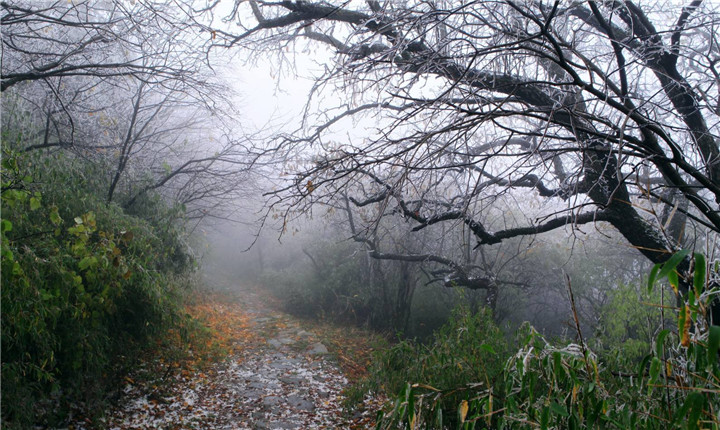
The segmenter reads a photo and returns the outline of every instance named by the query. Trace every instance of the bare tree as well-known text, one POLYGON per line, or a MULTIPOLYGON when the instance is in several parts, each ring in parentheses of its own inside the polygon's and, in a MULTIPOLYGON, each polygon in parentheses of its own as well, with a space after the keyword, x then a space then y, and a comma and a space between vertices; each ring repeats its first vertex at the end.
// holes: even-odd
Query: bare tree
POLYGON ((31 118, 24 133, 24 150, 65 149, 90 162, 98 163, 108 172, 106 198, 108 202, 117 202, 129 209, 150 191, 158 191, 173 203, 185 207, 188 218, 228 217, 237 209, 235 205, 249 192, 250 178, 249 170, 255 157, 248 151, 250 136, 239 136, 237 113, 228 102, 232 92, 215 76, 207 49, 213 37, 211 32, 197 32, 189 15, 198 18, 204 11, 190 2, 158 1, 121 2, 95 0, 75 2, 50 1, 34 2, 13 1, 0 3, 3 15, 2 87, 5 113, 10 112, 4 126, 17 127, 21 116, 31 118))
POLYGON ((143 1, 123 2, 99 0, 87 0, 68 2, 56 0, 31 1, 0 1, 3 14, 0 20, 3 28, 2 53, 2 92, 22 82, 74 76, 105 77, 131 76, 144 81, 160 83, 166 80, 193 79, 201 64, 193 59, 203 58, 205 53, 202 49, 198 50, 199 40, 210 41, 211 34, 199 35, 192 31, 187 18, 187 8, 174 1, 143 1))
MULTIPOLYGON (((480 245, 491 245, 512 238, 602 222, 611 224, 631 245, 653 262, 663 262, 682 245, 672 220, 688 219, 694 227, 720 233, 720 153, 717 127, 720 111, 717 35, 715 29, 720 22, 716 5, 693 1, 684 6, 626 1, 589 2, 489 1, 372 1, 366 3, 294 1, 273 2, 257 1, 237 2, 233 17, 241 29, 238 33, 219 31, 224 46, 242 46, 253 51, 324 46, 336 53, 334 65, 316 86, 316 95, 327 88, 347 91, 343 109, 321 113, 304 131, 280 139, 278 149, 308 146, 318 155, 298 172, 295 182, 277 193, 291 210, 336 197, 338 190, 354 184, 352 201, 356 206, 376 205, 378 217, 395 212, 414 225, 415 232, 444 224, 468 227, 480 245), (374 115, 379 126, 374 133, 338 144, 331 142, 333 125, 364 114, 374 115), (490 209, 500 198, 515 200, 522 209, 528 200, 544 200, 515 224, 500 224, 490 209)), ((714 320, 720 322, 720 306, 715 307, 714 320)), ((434 259, 420 254, 403 258, 434 259)))

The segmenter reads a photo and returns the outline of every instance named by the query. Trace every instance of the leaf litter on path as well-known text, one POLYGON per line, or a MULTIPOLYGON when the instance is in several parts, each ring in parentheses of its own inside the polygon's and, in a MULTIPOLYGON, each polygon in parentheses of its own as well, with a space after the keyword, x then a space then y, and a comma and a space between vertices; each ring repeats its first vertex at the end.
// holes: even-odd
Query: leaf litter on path
POLYGON ((342 417, 342 390, 349 383, 338 366, 326 353, 327 349, 314 333, 304 330, 296 320, 270 309, 256 292, 245 292, 241 298, 231 299, 221 294, 208 295, 188 308, 188 312, 212 331, 207 348, 217 347, 227 352, 227 358, 208 360, 207 354, 193 354, 181 364, 164 357, 152 357, 134 373, 125 378, 120 399, 101 422, 90 423, 81 419, 69 427, 73 429, 107 428, 112 429, 317 429, 354 427, 342 417), (164 373, 163 378, 149 377, 148 373, 164 373), (166 367, 165 373, 157 371, 166 367))

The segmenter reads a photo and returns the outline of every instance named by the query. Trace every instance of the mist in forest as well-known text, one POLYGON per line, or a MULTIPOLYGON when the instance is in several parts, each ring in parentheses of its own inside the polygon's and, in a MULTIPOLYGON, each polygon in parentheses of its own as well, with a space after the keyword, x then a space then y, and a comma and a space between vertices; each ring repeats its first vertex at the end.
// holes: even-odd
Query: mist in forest
POLYGON ((343 1, 9 0, 0 3, 2 18, 2 224, 2 325, 3 413, 20 428, 33 427, 36 409, 51 409, 66 393, 73 404, 107 394, 142 351, 175 341, 176 352, 193 355, 195 329, 213 319, 212 306, 196 306, 209 289, 239 300, 246 293, 298 321, 357 330, 363 338, 387 341, 375 358, 362 357, 365 375, 347 398, 400 395, 385 427, 459 427, 473 423, 502 426, 502 420, 544 428, 596 427, 602 418, 627 428, 684 424, 694 428, 717 418, 720 340, 720 81, 716 66, 720 58, 720 3, 699 1, 577 2, 448 1, 343 1), (202 307, 211 318, 190 315, 202 307), (627 376, 634 391, 625 398, 627 376))
MULTIPOLYGON (((343 213, 331 211, 317 218, 300 217, 287 223, 283 229, 278 217, 260 228, 258 222, 220 222, 201 228, 202 259, 201 270, 215 288, 228 289, 261 288, 278 298, 286 311, 302 317, 348 323, 390 334, 399 333, 403 336, 426 338, 446 321, 453 309, 463 305, 478 310, 489 305, 488 293, 483 290, 472 290, 448 284, 445 278, 432 275, 417 264, 405 264, 374 259, 368 247, 354 240, 348 231, 347 220, 343 213)), ((541 332, 552 336, 573 337, 576 331, 569 293, 573 292, 576 308, 586 337, 592 338, 603 324, 602 312, 614 299, 613 291, 621 286, 641 282, 650 267, 636 250, 618 247, 619 240, 608 230, 570 236, 554 233, 541 235, 530 241, 492 247, 481 251, 484 264, 500 266, 497 297, 493 303, 497 322, 510 335, 525 321, 529 321, 541 332)), ((399 240, 407 229, 406 222, 394 221, 385 226, 388 239, 399 240)), ((408 249, 412 243, 402 243, 408 249)))

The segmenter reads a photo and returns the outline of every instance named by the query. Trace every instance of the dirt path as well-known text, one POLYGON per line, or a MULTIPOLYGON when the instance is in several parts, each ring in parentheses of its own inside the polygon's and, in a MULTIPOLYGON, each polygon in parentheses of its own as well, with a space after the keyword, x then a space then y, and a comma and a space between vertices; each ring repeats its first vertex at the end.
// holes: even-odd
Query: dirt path
MULTIPOLYGON (((315 334, 304 329, 298 321, 272 309, 265 303, 266 299, 251 289, 233 293, 234 299, 227 300, 228 293, 221 294, 227 301, 213 301, 212 306, 218 317, 228 321, 233 352, 226 360, 210 365, 207 371, 200 373, 182 371, 170 376, 161 390, 138 382, 128 376, 118 405, 99 427, 114 429, 300 429, 345 428, 348 424, 343 422, 341 392, 348 382, 324 345, 315 334)), ((71 428, 90 428, 79 423, 71 428)))

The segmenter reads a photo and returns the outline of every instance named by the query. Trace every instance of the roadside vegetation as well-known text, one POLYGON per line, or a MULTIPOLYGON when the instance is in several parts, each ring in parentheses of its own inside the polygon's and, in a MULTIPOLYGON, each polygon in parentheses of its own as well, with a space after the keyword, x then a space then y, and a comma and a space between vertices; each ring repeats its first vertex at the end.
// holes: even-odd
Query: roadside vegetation
POLYGON ((188 294, 197 287, 196 273, 199 263, 191 232, 206 216, 222 216, 244 176, 239 141, 227 131, 232 121, 211 112, 215 108, 231 114, 222 96, 229 96, 212 77, 203 54, 188 55, 201 41, 186 36, 185 14, 168 4, 79 1, 74 3, 14 2, 2 3, 3 56, 2 61, 1 271, 2 333, 2 428, 59 427, 75 414, 103 415, 108 404, 119 398, 122 379, 152 350, 172 363, 191 353, 216 357, 212 330, 185 307, 188 294), (200 138, 214 141, 214 145, 199 145, 200 138))
MULTIPOLYGON (((346 390, 346 407, 350 415, 372 404, 368 399, 388 399, 379 411, 376 428, 458 429, 491 428, 656 428, 701 429, 720 425, 720 327, 708 325, 707 313, 717 289, 708 287, 710 278, 717 275, 717 262, 710 268, 701 253, 693 256, 692 292, 687 300, 679 302, 677 295, 664 293, 664 289, 677 284, 676 266, 689 252, 683 251, 665 264, 656 266, 645 276, 610 289, 591 326, 578 314, 575 287, 566 279, 567 301, 547 309, 563 314, 570 329, 563 335, 541 334, 554 319, 541 320, 537 327, 527 323, 512 326, 506 321, 497 322, 488 307, 471 308, 466 291, 454 290, 456 307, 431 335, 419 338, 385 329, 387 345, 377 344, 363 377, 346 390)), ((279 294, 289 310, 301 316, 321 317, 345 325, 346 318, 336 318, 321 309, 323 301, 317 297, 325 288, 305 283, 304 290, 314 299, 305 301, 293 294, 279 294)), ((346 283, 334 293, 356 287, 350 292, 355 304, 367 302, 370 292, 359 283, 346 283)), ((301 276, 288 286, 300 290, 301 276)), ((271 290, 282 291, 275 277, 271 290)), ((371 322, 364 319, 365 327, 372 327, 371 322)), ((352 354, 353 346, 349 344, 346 349, 352 354)))
MULTIPOLYGON (((695 254, 696 272, 695 294, 679 308, 633 299, 638 290, 653 289, 654 281, 622 290, 632 295, 622 307, 611 301, 603 311, 610 336, 585 340, 578 325, 574 341, 549 341, 528 324, 519 327, 511 349, 498 340, 503 338, 495 327, 476 332, 477 322, 483 320, 482 313, 470 319, 459 313, 426 345, 403 342, 381 354, 369 380, 371 389, 386 381, 396 395, 382 415, 378 428, 526 428, 667 428, 690 429, 714 428, 720 425, 720 373, 718 350, 720 346, 720 327, 707 325, 706 310, 714 292, 705 289, 706 274, 703 255, 695 254), (641 311, 627 321, 627 306, 649 306, 646 317, 669 318, 652 331, 634 330, 644 318, 641 311), (613 325, 628 321, 627 329, 620 337, 613 325), (479 361, 472 367, 479 375, 461 369, 473 360, 479 361), (462 338, 462 345, 452 345, 462 338)), ((660 275, 672 273, 672 262, 661 268, 660 275)))
POLYGON ((116 205, 106 203, 100 194, 101 170, 67 154, 21 153, 12 141, 21 142, 23 137, 5 133, 2 159, 2 397, 4 425, 26 427, 39 416, 49 424, 62 422, 75 401, 96 410, 116 382, 135 362, 138 353, 166 334, 169 329, 188 322, 182 310, 183 298, 189 290, 188 279, 196 265, 187 248, 182 230, 175 221, 180 212, 150 195, 141 213, 128 214, 116 205))

